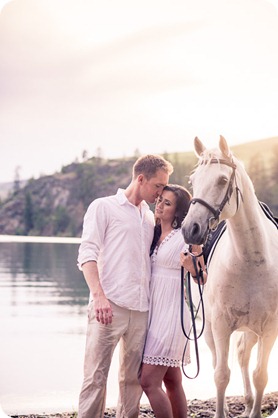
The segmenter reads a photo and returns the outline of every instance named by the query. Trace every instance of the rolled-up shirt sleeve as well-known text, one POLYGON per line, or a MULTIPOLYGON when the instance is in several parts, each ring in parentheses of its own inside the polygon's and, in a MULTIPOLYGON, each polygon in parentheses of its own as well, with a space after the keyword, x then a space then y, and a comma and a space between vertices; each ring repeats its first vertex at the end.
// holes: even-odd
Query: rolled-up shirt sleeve
POLYGON ((140 207, 134 206, 126 197, 123 189, 119 189, 116 195, 99 198, 93 201, 89 207, 84 217, 83 229, 77 262, 78 267, 81 271, 84 263, 92 261, 96 262, 101 285, 106 297, 113 302, 122 307, 135 310, 147 311, 149 306, 149 287, 151 272, 151 266, 149 253, 154 231, 154 216, 146 202, 142 201, 140 207))
POLYGON ((106 225, 106 213, 105 209, 101 203, 101 200, 97 199, 91 203, 84 217, 82 237, 81 238, 81 243, 79 249, 77 264, 79 269, 82 270, 82 265, 89 261, 98 261, 100 252, 103 245, 105 231, 106 225))

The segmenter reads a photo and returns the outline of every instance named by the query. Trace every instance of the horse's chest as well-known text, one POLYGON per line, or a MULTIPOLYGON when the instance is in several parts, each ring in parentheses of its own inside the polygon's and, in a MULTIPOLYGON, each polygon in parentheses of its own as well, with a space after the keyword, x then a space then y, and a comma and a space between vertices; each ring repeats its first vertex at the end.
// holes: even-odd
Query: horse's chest
POLYGON ((254 285, 241 281, 239 287, 235 276, 227 280, 215 280, 214 286, 208 286, 206 298, 205 302, 207 315, 208 319, 212 322, 224 321, 226 325, 232 330, 248 328, 253 329, 256 333, 260 334, 266 323, 273 315, 275 312, 277 317, 277 289, 265 289, 263 283, 254 285))
POLYGON ((277 321, 278 313, 278 278, 277 262, 269 259, 259 263, 250 263, 234 254, 230 245, 224 245, 221 252, 218 247, 209 267, 206 293, 205 298, 207 316, 211 322, 224 321, 229 328, 233 330, 246 327, 254 329, 258 334, 267 322, 277 321))

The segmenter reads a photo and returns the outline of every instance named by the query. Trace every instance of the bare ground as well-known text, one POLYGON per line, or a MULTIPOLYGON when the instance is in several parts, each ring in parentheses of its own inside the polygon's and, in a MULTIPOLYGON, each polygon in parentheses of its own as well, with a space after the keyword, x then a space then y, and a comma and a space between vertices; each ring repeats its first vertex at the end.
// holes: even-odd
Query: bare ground
MULTIPOLYGON (((214 416, 215 408, 215 397, 207 400, 198 400, 196 399, 188 401, 188 417, 197 418, 210 418, 214 416)), ((277 409, 278 403, 278 392, 271 392, 271 393, 264 395, 262 406, 262 417, 270 417, 277 409)), ((231 396, 226 398, 227 404, 229 411, 229 418, 240 417, 244 411, 244 401, 243 397, 231 396)), ((76 418, 78 413, 58 413, 49 415, 45 414, 39 415, 32 414, 28 415, 12 415, 12 418, 76 418)), ((139 418, 152 418, 154 415, 149 405, 141 405, 139 418)), ((108 408, 105 412, 104 418, 115 418, 115 408, 108 408)))

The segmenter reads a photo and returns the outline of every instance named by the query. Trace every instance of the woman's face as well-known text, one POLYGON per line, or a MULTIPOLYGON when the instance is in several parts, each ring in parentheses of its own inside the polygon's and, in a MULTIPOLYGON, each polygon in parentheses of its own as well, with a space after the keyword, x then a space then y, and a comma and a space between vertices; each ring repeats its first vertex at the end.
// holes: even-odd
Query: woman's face
POLYGON ((162 193, 157 199, 155 209, 155 217, 161 220, 164 222, 172 223, 175 217, 176 209, 176 197, 174 193, 170 191, 166 190, 162 192, 162 193))

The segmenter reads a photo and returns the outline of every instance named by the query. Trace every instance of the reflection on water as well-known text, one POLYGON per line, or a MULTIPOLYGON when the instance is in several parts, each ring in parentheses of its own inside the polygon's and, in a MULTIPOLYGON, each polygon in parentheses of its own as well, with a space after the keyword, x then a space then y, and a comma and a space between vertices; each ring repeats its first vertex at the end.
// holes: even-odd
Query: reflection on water
MULTIPOLYGON (((77 268, 76 264, 78 245, 66 243, 0 242, 0 333, 1 337, 0 354, 0 403, 4 411, 10 415, 33 413, 76 411, 82 379, 86 326, 86 312, 88 297, 88 290, 82 274, 77 268)), ((206 399, 215 395, 210 353, 202 338, 199 342, 201 369, 198 379, 190 380, 184 378, 183 382, 188 399, 206 399)), ((117 398, 117 386, 114 381, 117 379, 118 353, 116 349, 108 379, 107 406, 115 406, 117 398)), ((232 370, 232 378, 227 391, 227 395, 239 395, 243 393, 239 369, 232 350, 231 366, 232 370)), ((276 369, 278 341, 275 346, 270 358, 269 381, 266 392, 278 391, 276 369)), ((195 375, 195 364, 194 359, 188 370, 189 375, 195 375)), ((251 370, 255 362, 255 352, 251 364, 251 370)), ((144 395, 141 403, 146 403, 147 399, 144 395)))
POLYGON ((11 288, 11 302, 16 305, 23 302, 18 299, 18 294, 24 288, 28 288, 26 304, 32 302, 28 299, 33 295, 34 297, 33 303, 42 303, 49 304, 64 303, 76 306, 81 306, 87 303, 88 292, 87 287, 81 273, 77 270, 76 263, 78 246, 69 244, 41 243, 1 243, 0 263, 1 287, 7 286, 11 288), (36 293, 40 293, 40 297, 36 298, 36 293), (41 298, 44 293, 44 300, 41 298))
POLYGON ((0 243, 0 331, 1 335, 0 358, 0 402, 4 410, 10 414, 51 410, 76 408, 78 393, 81 384, 86 321, 86 309, 88 298, 88 289, 81 272, 77 268, 76 264, 78 245, 74 244, 48 243, 12 243, 0 243))

